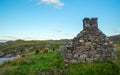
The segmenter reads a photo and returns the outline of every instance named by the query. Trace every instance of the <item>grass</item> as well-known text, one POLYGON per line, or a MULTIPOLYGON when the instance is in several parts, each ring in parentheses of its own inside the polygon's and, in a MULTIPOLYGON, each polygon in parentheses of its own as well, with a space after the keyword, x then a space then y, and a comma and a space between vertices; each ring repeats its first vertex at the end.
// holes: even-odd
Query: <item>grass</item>
MULTIPOLYGON (((60 64, 64 62, 63 61, 59 53, 57 52, 59 51, 54 51, 54 53, 51 49, 48 53, 43 53, 42 51, 38 54, 34 54, 36 53, 32 52, 28 54, 24 57, 19 57, 13 60, 14 61, 5 62, 4 64, 0 65, 0 70, 2 74, 2 75, 15 75, 19 73, 21 75, 28 75, 30 73, 31 75, 31 71, 33 73, 39 72, 38 71, 40 72, 45 69, 48 68, 52 67, 50 66, 55 66, 54 62, 55 63, 58 63, 59 61, 60 64), (7 70, 7 74, 6 73, 7 70), (14 74, 13 73, 14 71, 14 74)), ((60 66, 59 64, 58 66, 60 66)))
POLYGON ((103 61, 99 62, 85 63, 72 63, 74 64, 64 65, 64 64, 63 60, 58 50, 58 48, 55 49, 55 51, 49 50, 49 52, 44 54, 42 50, 39 54, 36 54, 33 52, 28 53, 25 57, 19 57, 13 60, 14 61, 5 62, 4 64, 0 65, 0 75, 120 75, 120 42, 115 42, 118 48, 118 58, 117 60, 113 62, 114 61, 103 61))
POLYGON ((60 45, 63 45, 65 43, 58 41, 54 41, 50 40, 46 41, 28 41, 20 40, 16 40, 16 41, 8 43, 6 43, 2 45, 0 45, 0 49, 3 53, 4 51, 4 55, 10 54, 15 52, 15 50, 17 50, 21 52, 24 52, 25 48, 27 48, 31 50, 29 51, 33 51, 37 48, 35 47, 40 48, 40 50, 42 50, 46 47, 51 48, 49 49, 56 48, 58 49, 60 45))

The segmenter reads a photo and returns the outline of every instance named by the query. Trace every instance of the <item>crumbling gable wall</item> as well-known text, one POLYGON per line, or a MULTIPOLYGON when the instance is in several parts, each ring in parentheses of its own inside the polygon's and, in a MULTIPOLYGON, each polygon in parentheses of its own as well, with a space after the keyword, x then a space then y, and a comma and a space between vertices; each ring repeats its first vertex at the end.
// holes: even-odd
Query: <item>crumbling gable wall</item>
POLYGON ((78 34, 75 38, 70 41, 66 42, 66 45, 64 47, 60 48, 60 50, 63 56, 64 60, 65 63, 69 63, 82 62, 88 62, 99 61, 110 60, 115 59, 117 58, 116 53, 117 49, 116 48, 112 42, 113 41, 110 41, 104 33, 100 30, 99 31, 97 20, 97 18, 84 18, 83 21, 83 30, 79 33, 78 34))

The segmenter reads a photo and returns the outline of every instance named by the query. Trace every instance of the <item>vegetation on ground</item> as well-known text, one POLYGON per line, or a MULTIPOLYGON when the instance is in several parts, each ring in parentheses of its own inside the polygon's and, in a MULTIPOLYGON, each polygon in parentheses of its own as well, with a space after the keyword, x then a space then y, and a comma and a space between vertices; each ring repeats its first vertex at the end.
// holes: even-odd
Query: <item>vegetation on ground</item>
POLYGON ((42 41, 34 41, 36 40, 31 41, 17 40, 16 41, 12 41, 4 43, 5 44, 0 45, 0 51, 4 52, 4 55, 10 54, 15 52, 16 50, 22 52, 20 53, 25 52, 25 50, 26 48, 30 50, 30 52, 35 50, 36 48, 40 48, 38 49, 42 50, 47 47, 50 49, 54 48, 58 49, 60 45, 63 45, 65 43, 63 42, 55 40, 57 41, 50 40, 42 41))
POLYGON ((29 53, 26 54, 25 57, 18 57, 16 58, 12 61, 7 61, 0 65, 0 75, 120 75, 120 41, 119 41, 115 42, 115 43, 118 49, 118 55, 117 53, 118 57, 117 60, 111 61, 92 62, 90 63, 76 63, 65 65, 61 56, 58 49, 60 48, 56 46, 53 47, 55 47, 55 51, 54 52, 51 48, 48 52, 49 53, 43 53, 43 50, 41 50, 39 54, 35 54, 34 50, 29 53))

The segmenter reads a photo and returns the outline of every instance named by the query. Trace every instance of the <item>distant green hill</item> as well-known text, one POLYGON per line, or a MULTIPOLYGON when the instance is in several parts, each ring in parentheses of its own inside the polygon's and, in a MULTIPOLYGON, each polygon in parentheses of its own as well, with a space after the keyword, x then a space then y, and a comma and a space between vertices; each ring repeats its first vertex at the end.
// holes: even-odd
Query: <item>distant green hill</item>
POLYGON ((36 48, 40 48, 38 49, 42 50, 47 47, 51 49, 54 48, 59 48, 59 46, 64 44, 64 42, 58 41, 54 41, 50 40, 46 41, 30 41, 19 40, 15 41, 9 41, 1 45, 0 46, 0 51, 1 51, 5 54, 1 55, 0 54, 1 57, 6 55, 9 54, 14 54, 19 53, 17 54, 27 53, 32 51, 36 49, 36 48))
POLYGON ((112 36, 107 37, 112 41, 120 41, 120 35, 114 35, 112 36))

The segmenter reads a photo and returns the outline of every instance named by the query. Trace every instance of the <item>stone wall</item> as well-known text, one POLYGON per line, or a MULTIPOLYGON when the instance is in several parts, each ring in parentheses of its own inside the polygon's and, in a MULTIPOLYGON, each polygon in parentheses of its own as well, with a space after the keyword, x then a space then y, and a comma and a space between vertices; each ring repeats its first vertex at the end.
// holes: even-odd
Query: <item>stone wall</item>
POLYGON ((61 47, 60 50, 61 53, 64 59, 64 62, 67 63, 83 62, 87 62, 100 61, 109 60, 113 60, 117 58, 116 54, 117 50, 112 41, 110 41, 107 37, 102 31, 98 29, 97 18, 84 18, 83 21, 83 30, 79 33, 78 34, 75 38, 66 42, 65 46, 61 47))

